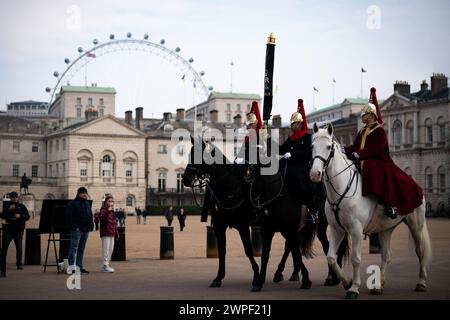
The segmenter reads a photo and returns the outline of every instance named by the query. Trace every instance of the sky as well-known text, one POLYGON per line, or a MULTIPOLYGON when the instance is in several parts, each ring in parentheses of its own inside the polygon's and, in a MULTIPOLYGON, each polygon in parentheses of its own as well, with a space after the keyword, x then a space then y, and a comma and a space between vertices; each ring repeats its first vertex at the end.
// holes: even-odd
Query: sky
MULTIPOLYGON (((204 71, 203 80, 206 86, 213 85, 215 91, 230 92, 232 71, 232 91, 240 93, 256 93, 263 96, 264 64, 267 37, 272 31, 276 38, 274 81, 273 115, 280 114, 285 122, 296 109, 298 98, 303 98, 307 112, 313 111, 313 105, 319 109, 333 104, 333 79, 335 79, 334 103, 340 102, 346 97, 361 97, 361 67, 368 71, 363 74, 363 97, 367 98, 371 86, 376 86, 379 99, 388 98, 393 92, 393 83, 397 80, 409 81, 412 91, 417 91, 423 79, 430 83, 430 77, 435 71, 450 76, 450 1, 298 1, 293 0, 261 1, 228 0, 220 1, 189 0, 107 1, 48 0, 34 1, 17 0, 13 2, 1 1, 0 9, 0 110, 5 110, 7 103, 25 100, 50 101, 50 96, 44 88, 56 86, 55 70, 61 73, 65 70, 64 58, 76 59, 78 47, 93 48, 92 39, 105 43, 112 32, 118 40, 131 32, 134 39, 142 39, 145 33, 149 33, 149 40, 156 43, 165 38, 165 47, 170 49, 181 48, 180 55, 185 59, 194 58, 193 67, 197 72, 204 71), (313 86, 318 89, 313 98, 313 86)), ((131 50, 110 53, 94 59, 70 80, 70 85, 83 85, 86 77, 88 83, 117 88, 116 115, 123 118, 125 110, 144 107, 144 117, 162 117, 162 113, 182 107, 188 108, 202 100, 190 81, 182 81, 183 70, 162 58, 159 50, 152 53, 131 50)))

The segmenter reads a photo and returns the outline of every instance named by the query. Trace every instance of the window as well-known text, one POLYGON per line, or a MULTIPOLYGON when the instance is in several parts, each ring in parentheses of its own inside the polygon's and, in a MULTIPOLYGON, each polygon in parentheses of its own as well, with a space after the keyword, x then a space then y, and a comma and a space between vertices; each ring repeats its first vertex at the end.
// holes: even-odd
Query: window
POLYGON ((396 121, 393 126, 393 136, 394 134, 393 140, 395 146, 400 146, 402 142, 402 125, 400 121, 396 121))
POLYGON ((61 176, 65 177, 65 173, 66 169, 65 167, 65 163, 62 163, 62 169, 61 176))
POLYGON ((409 144, 413 144, 414 142, 414 132, 413 123, 412 121, 408 121, 406 127, 407 132, 406 133, 407 136, 405 137, 406 139, 406 143, 409 144))
POLYGON ((12 170, 12 174, 14 177, 18 177, 19 175, 19 166, 18 164, 14 164, 12 170))
POLYGON ((20 152, 20 141, 15 140, 14 142, 13 140, 13 152, 20 152))
POLYGON ((32 177, 38 177, 38 165, 33 165, 32 168, 32 177))
POLYGON ((112 176, 113 174, 111 158, 109 155, 105 155, 102 159, 101 170, 101 176, 107 178, 112 176))
POLYGON ((181 173, 177 173, 177 192, 181 193, 182 192, 184 191, 184 185, 182 179, 183 181, 183 174, 181 173))
POLYGON ((177 151, 178 155, 182 156, 183 155, 185 154, 185 146, 181 145, 178 145, 177 147, 177 151))
POLYGON ((134 200, 133 196, 129 195, 128 195, 126 199, 126 206, 129 207, 133 207, 134 200))
POLYGON ((446 181, 445 168, 441 166, 440 168, 439 166, 438 172, 439 186, 440 192, 445 193, 446 191, 446 181))
POLYGON ((49 144, 49 151, 50 153, 53 152, 53 141, 50 141, 49 144))
POLYGON ((81 162, 80 165, 80 177, 87 177, 87 162, 81 162))
POLYGON ((102 117, 104 116, 104 108, 99 108, 99 116, 102 117))
POLYGON ((158 153, 162 154, 166 154, 167 152, 166 145, 158 145, 158 153))
POLYGON ((231 111, 231 105, 229 104, 227 104, 227 111, 231 111))
POLYGON ((158 192, 165 192, 166 188, 166 182, 167 176, 165 172, 160 172, 158 175, 158 192))
POLYGON ((104 106, 104 98, 100 98, 99 100, 99 104, 100 106, 104 106))
POLYGON ((237 112, 241 112, 241 104, 237 104, 237 112))
POLYGON ((59 175, 59 164, 56 164, 55 169, 55 176, 58 177, 59 175))
POLYGON ((81 108, 77 108, 77 116, 76 114, 77 118, 81 118, 81 108))
POLYGON ((38 152, 39 146, 39 142, 32 142, 32 152, 38 152))
POLYGON ((227 114, 227 122, 231 122, 231 114, 227 114))
POLYGON ((49 165, 49 171, 48 176, 51 177, 53 176, 53 169, 52 165, 49 165))
POLYGON ((66 138, 63 138, 62 147, 63 150, 66 150, 66 138))
POLYGON ((433 141, 433 137, 432 124, 431 119, 428 118, 425 122, 426 132, 426 143, 432 143, 433 141))
POLYGON ((446 130, 444 119, 442 116, 438 118, 437 122, 439 129, 439 142, 445 142, 446 136, 446 130))
POLYGON ((247 104, 247 113, 250 112, 251 106, 250 104, 247 104))
POLYGON ((81 97, 77 97, 76 100, 76 105, 80 106, 82 104, 81 97))
POLYGON ((93 106, 93 99, 92 98, 88 98, 88 106, 93 106))
POLYGON ((125 172, 125 176, 128 178, 133 176, 133 164, 131 163, 125 163, 125 168, 126 168, 125 172))
POLYGON ((56 140, 55 146, 56 152, 59 152, 59 140, 56 140))

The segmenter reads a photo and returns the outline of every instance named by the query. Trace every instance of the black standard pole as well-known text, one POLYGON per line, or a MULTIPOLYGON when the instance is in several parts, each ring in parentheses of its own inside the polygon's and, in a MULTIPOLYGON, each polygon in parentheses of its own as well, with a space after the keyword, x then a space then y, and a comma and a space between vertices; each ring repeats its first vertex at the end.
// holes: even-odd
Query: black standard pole
POLYGON ((260 226, 252 226, 251 229, 251 238, 253 251, 253 255, 256 257, 260 257, 262 253, 262 237, 260 229, 260 226))
POLYGON ((274 67, 275 45, 275 37, 272 32, 268 37, 268 41, 266 47, 265 69, 264 82, 264 89, 263 112, 263 119, 266 123, 270 120, 272 108, 273 94, 273 75, 274 67))
POLYGON ((125 261, 126 259, 126 250, 125 231, 125 227, 118 227, 119 239, 115 239, 114 247, 111 259, 113 261, 125 261))
POLYGON ((25 252, 25 262, 24 260, 25 265, 41 265, 41 239, 39 229, 26 229, 25 252))
POLYGON ((171 226, 161 226, 160 229, 161 233, 160 234, 160 259, 174 259, 174 240, 173 227, 171 226))
POLYGON ((207 243, 206 254, 207 258, 218 258, 218 249, 217 240, 216 236, 214 232, 213 226, 209 225, 207 227, 207 243))

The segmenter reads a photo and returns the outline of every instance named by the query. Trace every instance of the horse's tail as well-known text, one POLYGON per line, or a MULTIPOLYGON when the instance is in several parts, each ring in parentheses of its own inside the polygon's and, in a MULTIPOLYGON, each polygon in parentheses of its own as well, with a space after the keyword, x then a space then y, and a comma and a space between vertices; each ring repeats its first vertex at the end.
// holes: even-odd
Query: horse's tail
POLYGON ((306 224, 298 233, 298 237, 301 254, 303 256, 309 259, 314 257, 315 253, 313 248, 313 244, 316 236, 317 230, 317 229, 316 225, 314 225, 306 224))

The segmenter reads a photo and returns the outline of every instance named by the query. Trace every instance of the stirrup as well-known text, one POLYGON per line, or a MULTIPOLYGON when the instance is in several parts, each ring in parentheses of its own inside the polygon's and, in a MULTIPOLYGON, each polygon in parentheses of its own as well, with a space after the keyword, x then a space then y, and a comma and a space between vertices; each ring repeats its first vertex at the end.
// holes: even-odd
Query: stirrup
POLYGON ((386 210, 386 214, 389 218, 394 219, 398 218, 397 217, 397 208, 395 207, 387 207, 386 210))
POLYGON ((319 222, 319 218, 318 211, 313 211, 315 212, 309 212, 307 217, 304 222, 309 225, 313 226, 318 224, 319 222))

